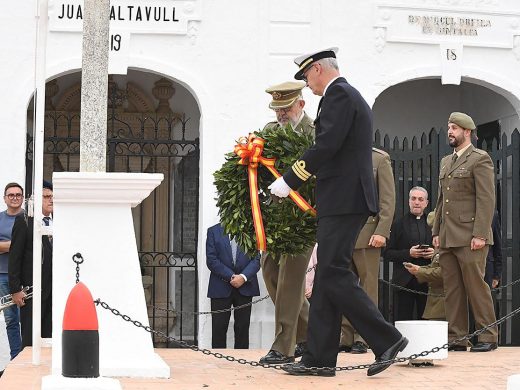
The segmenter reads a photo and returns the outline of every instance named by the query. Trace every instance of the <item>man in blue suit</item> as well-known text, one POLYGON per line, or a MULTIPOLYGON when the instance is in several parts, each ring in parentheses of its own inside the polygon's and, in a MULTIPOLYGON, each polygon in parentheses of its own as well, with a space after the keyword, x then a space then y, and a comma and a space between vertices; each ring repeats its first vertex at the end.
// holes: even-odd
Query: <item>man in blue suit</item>
MULTIPOLYGON (((229 236, 225 234, 223 228, 219 223, 207 229, 206 253, 208 269, 211 271, 207 295, 211 300, 211 311, 227 309, 250 303, 253 296, 259 296, 259 287, 256 275, 260 268, 260 256, 258 255, 254 258, 250 258, 238 247, 234 241, 230 241, 229 236)), ((235 349, 249 349, 249 330, 251 310, 251 306, 234 311, 234 319, 235 349)), ((226 348, 226 337, 231 311, 212 315, 212 348, 226 348)))

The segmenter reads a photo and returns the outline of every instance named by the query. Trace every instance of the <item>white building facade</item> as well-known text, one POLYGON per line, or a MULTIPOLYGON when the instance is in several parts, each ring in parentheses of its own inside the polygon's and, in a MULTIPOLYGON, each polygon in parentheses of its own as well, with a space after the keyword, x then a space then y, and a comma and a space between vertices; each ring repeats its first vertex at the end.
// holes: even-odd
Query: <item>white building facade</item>
MULTIPOLYGON (((392 137, 412 136, 445 126, 450 112, 461 111, 469 113, 478 125, 497 123, 496 130, 507 135, 520 126, 520 3, 516 0, 406 0, 398 1, 218 0, 112 0, 109 72, 113 83, 127 95, 119 110, 130 118, 127 122, 137 122, 138 113, 160 112, 188 120, 182 128, 182 139, 199 141, 195 242, 198 288, 196 308, 201 311, 209 310, 209 300, 206 296, 209 273, 205 264, 205 231, 218 221, 212 173, 224 162, 225 153, 232 151, 236 139, 262 127, 275 117, 268 107, 270 96, 263 91, 270 85, 291 80, 297 68, 291 60, 298 55, 319 48, 338 46, 340 70, 350 83, 359 89, 374 110, 375 128, 392 137)), ((0 3, 0 76, 3 92, 0 98, 0 186, 12 181, 26 183, 27 134, 32 132, 32 101, 35 84, 36 0, 0 3)), ((48 112, 77 112, 82 50, 82 0, 50 0, 46 64, 48 112)), ((251 326, 251 348, 268 348, 273 339, 273 308, 269 300, 253 307, 251 326)), ((196 324, 199 346, 211 346, 211 317, 202 315, 196 324)), ((314 117, 319 99, 305 90, 306 111, 314 117)), ((47 165, 48 173, 59 162, 63 169, 74 167, 50 155, 47 165)), ((152 171, 141 162, 127 171, 152 171)), ((167 250, 174 250, 167 234, 167 250)), ((165 221, 167 228, 174 230, 171 221, 165 221)), ((267 293, 262 283, 262 296, 267 293)))

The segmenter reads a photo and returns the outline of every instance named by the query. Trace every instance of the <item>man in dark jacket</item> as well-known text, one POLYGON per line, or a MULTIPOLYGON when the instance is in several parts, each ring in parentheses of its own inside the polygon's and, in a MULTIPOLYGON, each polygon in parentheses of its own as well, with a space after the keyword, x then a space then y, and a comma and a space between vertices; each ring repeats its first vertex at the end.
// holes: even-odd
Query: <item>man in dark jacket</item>
MULTIPOLYGON (((409 193, 409 213, 395 221, 391 229, 390 239, 384 254, 384 261, 393 262, 393 283, 400 286, 426 294, 428 290, 428 283, 419 283, 416 277, 405 268, 405 264, 411 263, 420 266, 429 265, 435 252, 432 246, 431 230, 424 212, 428 204, 428 191, 422 187, 413 187, 409 193)), ((394 320, 408 320, 421 319, 425 308, 427 296, 403 290, 396 290, 394 304, 395 308, 394 320)))
MULTIPOLYGON (((21 331, 22 337, 22 347, 32 346, 32 300, 25 301, 26 292, 22 288, 33 286, 33 236, 34 218, 21 215, 16 218, 13 228, 8 270, 9 278, 9 286, 13 300, 20 308, 21 331)), ((41 295, 41 336, 45 338, 52 338, 52 236, 42 235, 42 272, 41 295)), ((53 195, 52 184, 44 181, 42 193, 42 207, 43 221, 37 221, 48 229, 52 228, 53 195)))
MULTIPOLYGON (((207 232, 206 251, 207 265, 211 272, 210 277, 207 296, 211 299, 211 311, 228 309, 250 303, 253 296, 259 296, 259 287, 256 275, 260 268, 259 255, 254 258, 250 258, 225 234, 222 225, 218 224, 209 228, 207 232)), ((249 349, 249 330, 251 310, 251 306, 234 311, 235 349, 249 349)), ((212 348, 226 348, 226 336, 230 318, 230 310, 222 313, 212 314, 212 348)))
MULTIPOLYGON (((318 264, 315 276, 308 328, 308 348, 300 362, 285 365, 284 370, 293 375, 335 376, 341 321, 343 314, 373 350, 378 363, 394 358, 400 350, 404 349, 408 341, 390 324, 386 322, 376 306, 359 285, 358 278, 351 269, 352 259, 355 243, 360 231, 369 216, 378 213, 377 199, 372 164, 372 114, 370 108, 359 92, 340 76, 336 58, 337 47, 325 50, 301 56, 295 59, 299 69, 294 78, 304 80, 315 95, 323 96, 318 109, 315 144, 304 153, 285 174, 270 185, 271 192, 278 197, 286 197, 312 176, 316 174, 318 264)), ((369 368, 368 375, 374 375, 389 367, 390 363, 382 363, 369 368)))

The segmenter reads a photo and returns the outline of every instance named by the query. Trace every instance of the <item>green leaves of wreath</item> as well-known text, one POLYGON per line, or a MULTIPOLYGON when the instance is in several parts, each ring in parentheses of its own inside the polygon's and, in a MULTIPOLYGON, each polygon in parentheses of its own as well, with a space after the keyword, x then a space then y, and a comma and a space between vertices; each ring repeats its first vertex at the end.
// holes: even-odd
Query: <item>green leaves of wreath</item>
MULTIPOLYGON (((286 198, 280 203, 273 200, 267 187, 276 179, 263 165, 258 166, 258 184, 261 209, 267 242, 267 252, 274 255, 289 254, 294 255, 303 253, 315 244, 316 224, 316 218, 300 210, 290 198, 286 198)), ((226 161, 221 168, 214 173, 215 183, 217 191, 217 206, 219 210, 220 220, 225 232, 235 239, 240 247, 250 256, 257 255, 256 239, 252 217, 247 170, 247 166, 238 164, 239 158, 233 152, 226 154, 226 161)), ((269 158, 276 158, 276 168, 282 175, 313 143, 313 136, 294 131, 290 126, 284 128, 273 126, 254 133, 265 140, 263 156, 269 158)), ((315 208, 314 188, 315 184, 315 179, 311 178, 297 191, 315 208)))

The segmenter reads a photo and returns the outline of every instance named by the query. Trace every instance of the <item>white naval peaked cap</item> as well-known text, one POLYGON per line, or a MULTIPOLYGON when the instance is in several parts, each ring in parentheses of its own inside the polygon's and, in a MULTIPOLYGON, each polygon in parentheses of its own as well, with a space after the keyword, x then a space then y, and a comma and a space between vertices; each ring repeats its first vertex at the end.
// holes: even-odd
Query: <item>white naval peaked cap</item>
POLYGON ((331 47, 326 49, 317 51, 310 53, 304 54, 299 56, 294 59, 295 64, 299 67, 298 72, 294 75, 295 79, 299 80, 303 80, 303 75, 310 65, 319 60, 325 58, 336 58, 336 54, 340 49, 337 47, 331 47))

